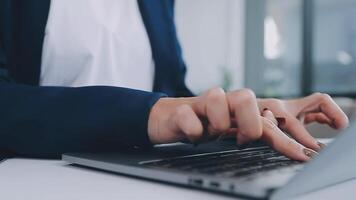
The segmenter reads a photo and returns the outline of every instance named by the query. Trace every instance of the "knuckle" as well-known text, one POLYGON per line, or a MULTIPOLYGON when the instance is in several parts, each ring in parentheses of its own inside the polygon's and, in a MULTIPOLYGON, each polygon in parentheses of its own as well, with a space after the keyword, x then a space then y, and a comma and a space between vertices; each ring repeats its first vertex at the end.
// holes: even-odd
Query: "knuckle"
POLYGON ((212 89, 212 91, 223 94, 225 94, 225 92, 223 88, 219 87, 216 87, 212 89))
POLYGON ((206 95, 207 100, 213 103, 218 102, 219 102, 223 99, 225 98, 225 93, 223 89, 221 88, 216 88, 209 90, 206 95))
POLYGON ((320 98, 323 94, 319 92, 316 92, 311 95, 318 98, 320 98))
POLYGON ((329 94, 323 93, 323 100, 326 101, 330 101, 332 98, 329 94))
POLYGON ((239 96, 242 98, 251 99, 256 98, 255 94, 252 90, 248 89, 241 89, 241 90, 237 92, 239 92, 239 96))
POLYGON ((236 91, 232 93, 232 96, 233 100, 241 103, 242 102, 248 102, 252 100, 256 99, 255 93, 252 90, 248 89, 242 89, 237 91, 236 91))
POLYGON ((329 94, 317 92, 317 93, 312 94, 318 99, 318 100, 323 102, 330 101, 332 99, 330 95, 329 94))

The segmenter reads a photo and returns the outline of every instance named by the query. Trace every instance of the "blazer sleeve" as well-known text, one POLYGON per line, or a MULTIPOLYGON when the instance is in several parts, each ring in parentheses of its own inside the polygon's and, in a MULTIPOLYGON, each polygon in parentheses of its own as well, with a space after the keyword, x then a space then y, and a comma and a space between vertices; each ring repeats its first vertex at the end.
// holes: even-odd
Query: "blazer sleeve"
POLYGON ((62 153, 86 151, 114 151, 123 148, 130 148, 134 146, 148 147, 150 144, 147 133, 147 123, 151 107, 158 99, 165 96, 164 94, 147 92, 124 88, 99 86, 75 88, 63 87, 46 87, 25 85, 13 82, 6 72, 6 58, 0 46, 0 153, 10 153, 19 156, 49 158, 58 158, 62 153))

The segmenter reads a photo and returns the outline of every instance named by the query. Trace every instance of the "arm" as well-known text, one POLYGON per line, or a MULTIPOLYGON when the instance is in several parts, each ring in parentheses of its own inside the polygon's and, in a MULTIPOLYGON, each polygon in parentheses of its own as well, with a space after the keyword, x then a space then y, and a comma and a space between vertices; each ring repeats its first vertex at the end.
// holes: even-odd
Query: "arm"
POLYGON ((35 87, 11 83, 6 83, 2 82, 0 86, 1 99, 0 100, 0 147, 6 150, 23 156, 40 157, 56 157, 65 152, 78 151, 87 151, 116 150, 124 146, 145 146, 150 144, 147 135, 147 126, 148 116, 151 107, 162 95, 157 94, 121 88, 105 87, 68 88, 60 87, 35 87))
POLYGON ((38 87, 25 85, 12 82, 6 72, 6 64, 5 55, 0 46, 0 152, 11 152, 16 155, 35 157, 59 157, 63 152, 82 151, 93 151, 116 150, 123 147, 142 146, 146 146, 150 144, 147 134, 147 129, 148 115, 153 104, 164 95, 157 93, 151 93, 123 88, 111 87, 90 87, 76 88, 54 87, 38 87))

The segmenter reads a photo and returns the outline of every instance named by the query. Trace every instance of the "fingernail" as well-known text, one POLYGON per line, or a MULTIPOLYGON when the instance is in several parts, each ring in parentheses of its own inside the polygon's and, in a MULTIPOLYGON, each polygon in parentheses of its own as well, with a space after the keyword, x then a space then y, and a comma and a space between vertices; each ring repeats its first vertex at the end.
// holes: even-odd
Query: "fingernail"
POLYGON ((312 159, 316 157, 318 154, 318 153, 310 149, 304 148, 303 151, 305 155, 312 159))
POLYGON ((326 145, 320 142, 317 143, 320 148, 320 150, 324 149, 326 146, 326 145))
POLYGON ((286 118, 282 117, 276 117, 277 123, 278 121, 278 126, 284 126, 286 123, 286 118))

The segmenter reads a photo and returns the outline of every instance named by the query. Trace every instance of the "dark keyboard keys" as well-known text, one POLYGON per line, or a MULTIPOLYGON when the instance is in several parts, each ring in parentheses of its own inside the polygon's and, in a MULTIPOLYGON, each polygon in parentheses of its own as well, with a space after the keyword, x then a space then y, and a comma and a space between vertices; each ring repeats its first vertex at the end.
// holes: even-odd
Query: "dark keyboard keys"
POLYGON ((220 152, 180 157, 159 160, 157 161, 149 161, 143 164, 149 167, 162 168, 190 172, 222 176, 223 177, 239 177, 261 172, 289 166, 301 163, 291 160, 268 147, 261 147, 259 148, 255 148, 240 150, 236 150, 224 152, 220 152))

